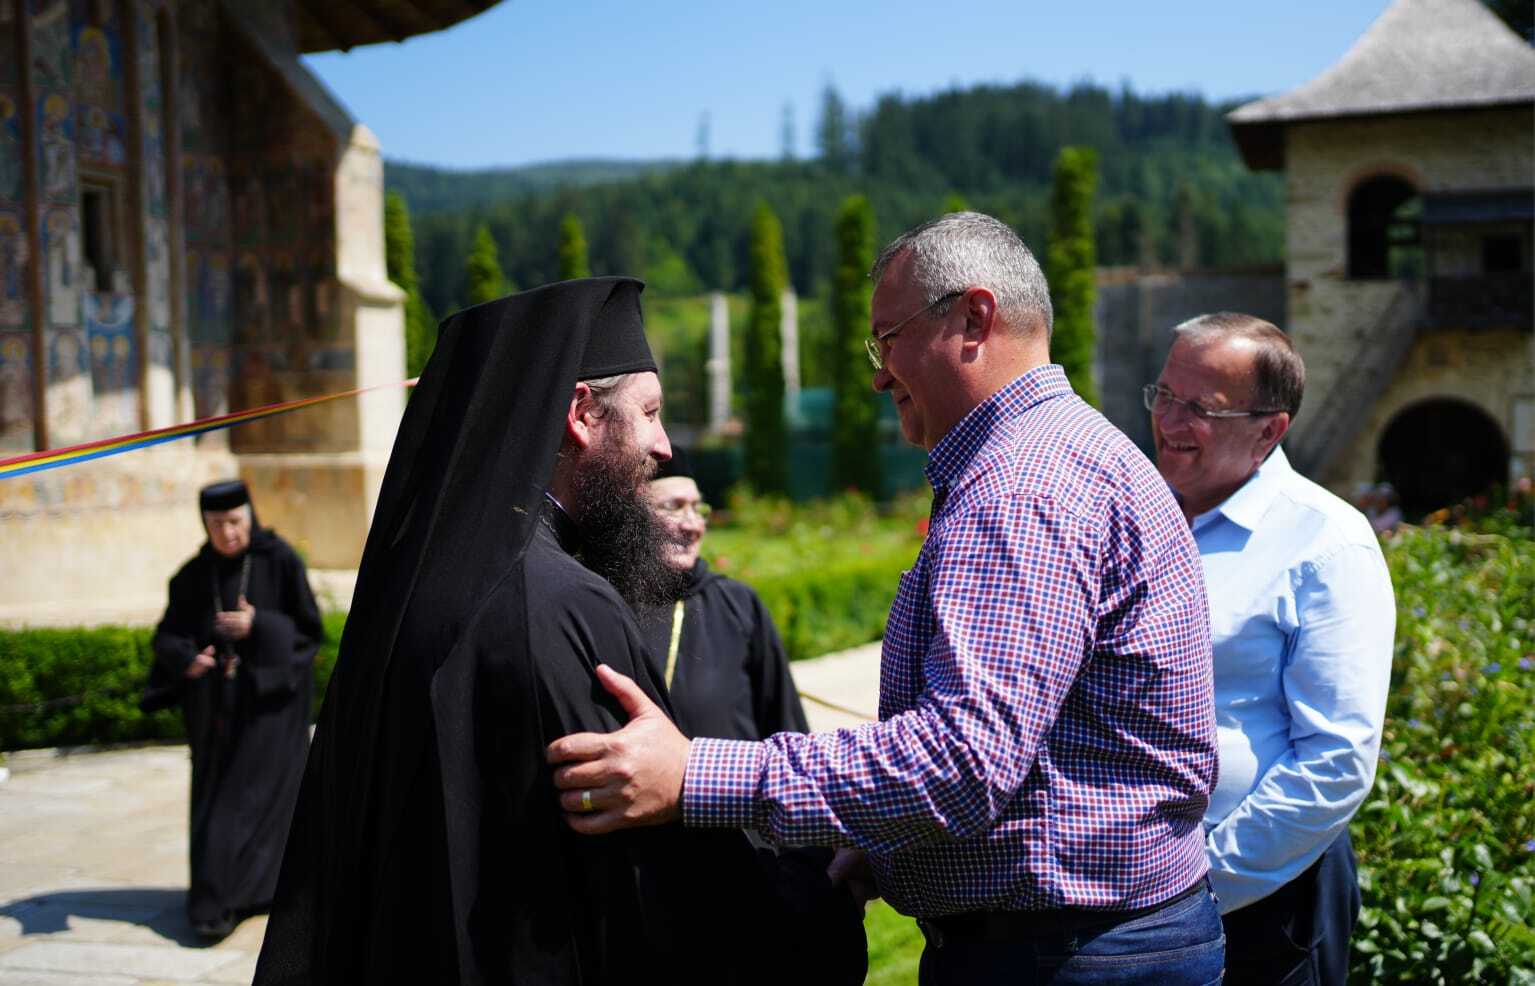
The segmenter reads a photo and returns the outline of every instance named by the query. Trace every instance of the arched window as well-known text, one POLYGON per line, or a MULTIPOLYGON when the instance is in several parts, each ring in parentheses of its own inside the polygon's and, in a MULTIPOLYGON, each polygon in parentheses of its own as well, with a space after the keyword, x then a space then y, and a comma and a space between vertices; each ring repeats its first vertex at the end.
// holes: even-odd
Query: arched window
POLYGON ((1348 201, 1348 275, 1351 279, 1414 278, 1424 275, 1420 233, 1421 201, 1415 188, 1396 176, 1380 176, 1365 181, 1354 189, 1348 201))

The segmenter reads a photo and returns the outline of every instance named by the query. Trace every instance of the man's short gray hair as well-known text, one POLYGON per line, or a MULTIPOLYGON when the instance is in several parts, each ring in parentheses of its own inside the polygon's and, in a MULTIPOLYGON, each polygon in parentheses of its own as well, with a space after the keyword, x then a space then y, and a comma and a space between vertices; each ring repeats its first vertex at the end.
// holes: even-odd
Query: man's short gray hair
MULTIPOLYGON (((950 213, 907 231, 887 245, 877 257, 870 275, 876 286, 895 257, 909 250, 912 256, 911 275, 930 304, 949 293, 960 292, 974 285, 990 288, 1007 323, 1021 330, 1040 323, 1048 339, 1053 323, 1053 311, 1047 281, 1035 257, 1012 229, 992 216, 974 212, 950 213)), ((934 309, 942 315, 952 302, 947 302, 934 309)))
POLYGON ((1302 400, 1305 382, 1305 369, 1303 361, 1288 335, 1272 323, 1254 316, 1235 312, 1218 312, 1199 316, 1181 323, 1173 329, 1175 341, 1183 340, 1196 345, 1238 338, 1256 343, 1255 361, 1254 410, 1287 412, 1292 420, 1296 417, 1302 400))

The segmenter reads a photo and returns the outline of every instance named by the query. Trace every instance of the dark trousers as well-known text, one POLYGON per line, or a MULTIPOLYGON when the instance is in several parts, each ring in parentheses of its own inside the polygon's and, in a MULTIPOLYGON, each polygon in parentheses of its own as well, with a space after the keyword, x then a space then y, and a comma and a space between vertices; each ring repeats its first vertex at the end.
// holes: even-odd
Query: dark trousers
POLYGON ((985 986, 993 983, 1014 986, 1213 986, 1221 981, 1223 946, 1220 917, 1213 897, 1203 880, 1197 892, 1150 912, 1127 920, 1094 918, 1075 927, 1031 927, 1025 912, 1020 912, 1016 934, 970 936, 930 932, 919 966, 919 986, 985 986))
POLYGON ((1227 945, 1227 982, 1244 986, 1342 986, 1347 982, 1351 936, 1361 905, 1354 852, 1346 829, 1310 869, 1269 896, 1223 916, 1227 945))

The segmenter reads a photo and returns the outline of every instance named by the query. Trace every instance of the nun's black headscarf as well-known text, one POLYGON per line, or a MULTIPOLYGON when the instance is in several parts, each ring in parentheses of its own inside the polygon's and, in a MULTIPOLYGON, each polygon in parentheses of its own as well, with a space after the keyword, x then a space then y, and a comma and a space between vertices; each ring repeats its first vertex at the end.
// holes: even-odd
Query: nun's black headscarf
MULTIPOLYGON (((478 797, 473 776, 474 671, 447 660, 485 599, 525 553, 538 521, 576 381, 656 369, 644 337, 637 280, 611 277, 560 282, 461 311, 447 319, 403 418, 379 496, 336 666, 323 707, 274 907, 267 945, 315 953, 356 940, 352 924, 374 905, 368 896, 379 846, 390 846, 398 820, 423 798, 417 766, 436 746, 445 786, 449 852, 465 858, 477 856, 478 797)), ((470 981, 471 948, 464 935, 468 915, 457 913, 461 975, 470 981)), ((454 911, 466 907, 473 889, 454 883, 454 911)))

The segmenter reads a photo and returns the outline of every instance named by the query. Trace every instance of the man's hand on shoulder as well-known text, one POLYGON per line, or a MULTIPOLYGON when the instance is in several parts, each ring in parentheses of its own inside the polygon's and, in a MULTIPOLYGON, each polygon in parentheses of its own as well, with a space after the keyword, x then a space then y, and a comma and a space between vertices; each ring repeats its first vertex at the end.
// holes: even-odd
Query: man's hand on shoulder
POLYGON ((621 729, 610 734, 580 733, 563 737, 548 745, 546 757, 555 766, 554 781, 569 826, 582 834, 600 834, 624 828, 665 823, 681 819, 681 791, 691 743, 631 679, 601 664, 596 674, 603 687, 617 698, 631 720, 621 729))

